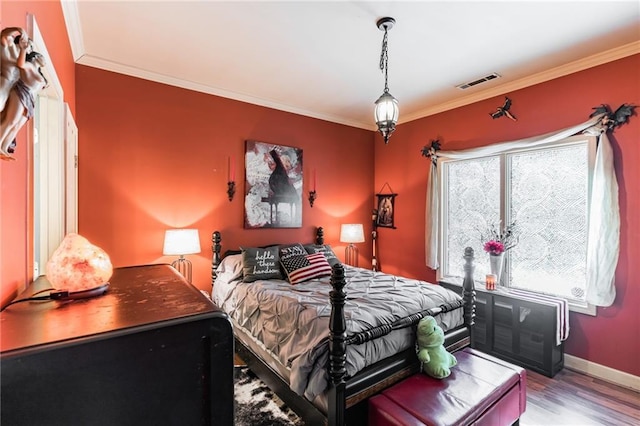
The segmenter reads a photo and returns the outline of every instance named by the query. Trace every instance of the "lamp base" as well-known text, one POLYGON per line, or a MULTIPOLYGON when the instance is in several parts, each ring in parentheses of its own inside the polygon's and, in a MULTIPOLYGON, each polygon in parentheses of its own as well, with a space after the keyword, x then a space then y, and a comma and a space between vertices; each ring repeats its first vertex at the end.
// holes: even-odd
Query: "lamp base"
POLYGON ((192 263, 187 259, 183 256, 179 256, 181 257, 173 262, 172 262, 171 266, 177 270, 191 285, 192 282, 192 263))
POLYGON ((359 250, 358 249, 353 243, 350 243, 345 249, 345 263, 352 266, 358 267, 359 250))
POLYGON ((103 285, 89 289, 69 292, 68 296, 63 298, 64 300, 69 299, 74 299, 72 300, 81 299, 95 297, 106 293, 109 287, 109 283, 102 284, 103 285))

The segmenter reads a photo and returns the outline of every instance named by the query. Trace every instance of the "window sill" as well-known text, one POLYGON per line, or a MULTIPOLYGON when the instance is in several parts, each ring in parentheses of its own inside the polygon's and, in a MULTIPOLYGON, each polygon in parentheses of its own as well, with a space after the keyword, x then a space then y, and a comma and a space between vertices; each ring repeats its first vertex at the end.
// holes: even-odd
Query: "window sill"
MULTIPOLYGON (((569 300, 569 308, 570 312, 573 312, 591 316, 597 316, 597 310, 595 305, 591 305, 586 302, 583 304, 569 300)), ((462 292, 462 278, 454 277, 448 277, 438 280, 439 284, 456 291, 462 292)), ((506 294, 508 294, 508 288, 500 288, 496 290, 487 290, 484 283, 478 281, 474 281, 476 291, 487 292, 496 292, 506 294)))

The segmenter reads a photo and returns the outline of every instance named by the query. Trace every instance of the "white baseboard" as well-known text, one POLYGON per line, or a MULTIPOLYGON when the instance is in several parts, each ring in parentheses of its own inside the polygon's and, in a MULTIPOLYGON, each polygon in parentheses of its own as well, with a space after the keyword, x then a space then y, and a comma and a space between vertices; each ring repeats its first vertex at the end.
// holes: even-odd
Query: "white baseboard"
POLYGON ((615 384, 619 386, 631 389, 640 393, 640 377, 608 367, 585 360, 571 355, 565 354, 564 365, 567 368, 581 373, 590 376, 615 384))

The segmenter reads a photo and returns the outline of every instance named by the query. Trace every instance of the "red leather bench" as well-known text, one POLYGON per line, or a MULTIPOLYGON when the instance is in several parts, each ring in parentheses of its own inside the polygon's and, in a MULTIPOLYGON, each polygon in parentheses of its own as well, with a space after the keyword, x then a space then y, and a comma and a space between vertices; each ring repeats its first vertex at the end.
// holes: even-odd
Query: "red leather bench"
POLYGON ((440 380, 432 378, 422 373, 415 374, 369 399, 369 426, 408 425, 414 426, 423 425, 478 425, 497 426, 518 424, 520 415, 526 410, 526 371, 522 368, 470 348, 466 348, 453 354, 457 357, 457 365, 452 368, 450 377, 440 380))

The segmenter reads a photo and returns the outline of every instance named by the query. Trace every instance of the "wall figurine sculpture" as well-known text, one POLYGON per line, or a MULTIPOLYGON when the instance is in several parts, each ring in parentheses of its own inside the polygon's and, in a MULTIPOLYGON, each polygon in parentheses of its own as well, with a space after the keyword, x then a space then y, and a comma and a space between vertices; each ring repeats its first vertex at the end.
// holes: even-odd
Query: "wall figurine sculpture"
POLYGON ((629 118, 635 114, 635 105, 624 103, 613 112, 610 106, 606 104, 602 104, 596 107, 592 108, 595 111, 588 117, 593 117, 600 114, 604 114, 600 123, 609 131, 613 131, 620 126, 627 123, 629 118))
POLYGON ((32 43, 24 29, 16 27, 7 27, 0 32, 0 105, 1 109, 0 118, 0 157, 4 160, 15 160, 12 155, 15 151, 16 137, 19 131, 34 114, 36 97, 39 92, 48 86, 48 82, 42 71, 46 64, 45 57, 32 49, 32 43))
POLYGON ((441 150, 441 144, 438 138, 431 141, 430 145, 425 145, 421 150, 421 154, 425 157, 430 158, 433 164, 437 165, 438 156, 437 152, 441 150))
POLYGON ((505 101, 502 107, 497 107, 497 108, 495 112, 491 113, 490 114, 493 119, 499 118, 500 117, 505 116, 509 118, 514 121, 517 121, 517 119, 510 111, 511 106, 512 102, 508 97, 505 97, 505 101))

